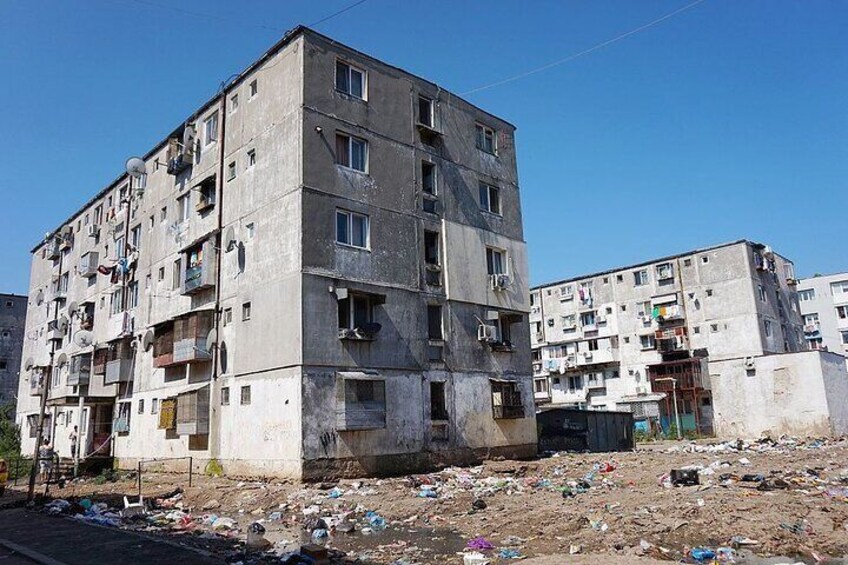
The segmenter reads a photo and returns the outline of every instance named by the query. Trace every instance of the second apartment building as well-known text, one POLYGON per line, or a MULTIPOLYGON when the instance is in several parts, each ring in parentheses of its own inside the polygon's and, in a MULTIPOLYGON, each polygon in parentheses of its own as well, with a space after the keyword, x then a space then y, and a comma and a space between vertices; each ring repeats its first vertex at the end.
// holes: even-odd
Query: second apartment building
POLYGON ((677 387, 683 428, 709 432, 713 426, 708 361, 755 357, 772 353, 793 352, 805 349, 793 263, 764 245, 742 240, 594 274, 560 281, 531 289, 531 336, 536 402, 601 410, 630 410, 643 422, 656 422, 662 413, 672 415, 673 407, 669 405, 672 389, 677 387))
POLYGON ((798 292, 804 326, 804 334, 810 349, 828 351, 848 357, 848 273, 838 273, 831 275, 816 276, 799 280, 798 292))
POLYGON ((69 427, 80 423, 85 453, 115 456, 123 468, 141 459, 194 456, 195 462, 218 461, 227 473, 306 477, 388 473, 500 454, 514 457, 536 453, 528 325, 528 283, 512 125, 428 82, 303 27, 295 29, 144 156, 148 173, 144 183, 122 174, 33 250, 28 329, 40 338, 27 343, 18 411, 29 452, 43 383, 48 378, 49 432, 64 455, 69 427))

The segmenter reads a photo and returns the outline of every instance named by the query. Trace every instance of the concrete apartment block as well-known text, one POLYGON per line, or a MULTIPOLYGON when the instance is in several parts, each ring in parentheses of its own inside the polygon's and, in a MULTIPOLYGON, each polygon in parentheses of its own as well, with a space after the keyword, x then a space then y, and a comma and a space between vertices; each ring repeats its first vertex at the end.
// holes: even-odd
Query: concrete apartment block
POLYGON ((804 334, 810 349, 827 351, 848 357, 848 273, 838 273, 833 275, 817 276, 798 280, 798 294, 804 326, 804 334))
POLYGON ((27 305, 27 297, 11 294, 0 293, 0 406, 11 403, 15 405, 18 392, 21 363, 21 353, 25 336, 25 325, 27 305))
POLYGON ((805 348, 795 286, 793 263, 764 245, 743 240, 531 288, 531 338, 537 403, 583 407, 595 410, 632 410, 641 426, 647 427, 661 418, 666 425, 673 415, 672 388, 678 387, 678 406, 683 428, 711 432, 713 417, 708 365, 714 361, 799 351, 805 348))
POLYGON ((50 429, 62 454, 67 428, 81 421, 87 453, 116 457, 123 468, 143 458, 192 456, 199 466, 216 459, 227 473, 278 475, 304 478, 400 472, 494 455, 527 456, 536 453, 536 435, 528 329, 528 282, 512 125, 468 103, 436 85, 356 51, 301 26, 292 31, 148 153, 146 182, 121 175, 33 250, 28 328, 41 338, 26 345, 33 364, 21 386, 20 419, 26 430, 38 410, 38 378, 49 378, 50 429))

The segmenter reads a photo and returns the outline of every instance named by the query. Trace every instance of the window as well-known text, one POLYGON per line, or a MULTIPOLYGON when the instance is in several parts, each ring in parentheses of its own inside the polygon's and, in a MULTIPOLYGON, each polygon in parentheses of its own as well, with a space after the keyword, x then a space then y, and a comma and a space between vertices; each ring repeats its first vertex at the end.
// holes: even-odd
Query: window
POLYGON ((580 318, 581 326, 586 327, 590 327, 595 326, 596 322, 596 316, 594 310, 589 312, 585 312, 580 314, 580 318))
POLYGON ((671 263, 663 263, 656 266, 657 279, 661 281, 671 279, 673 278, 673 267, 671 263))
POLYGON ((430 392, 431 420, 448 420, 449 418, 448 414, 444 382, 430 382, 430 392))
POLYGON ((336 61, 336 89, 341 92, 360 99, 365 99, 366 85, 366 72, 349 64, 342 61, 336 61))
POLYGON ((249 405, 251 402, 251 388, 249 384, 245 386, 241 386, 240 391, 240 405, 249 405))
POLYGON ((561 323, 564 331, 573 330, 576 328, 575 317, 574 313, 567 315, 561 316, 561 323))
POLYGON ((434 119, 434 105, 433 100, 420 95, 418 98, 418 123, 426 126, 432 128, 435 126, 434 119))
POLYGON ((165 277, 165 267, 160 267, 158 271, 158 281, 163 281, 165 277))
POLYGON ((489 275, 502 274, 506 274, 506 256, 504 251, 488 247, 487 247, 486 251, 487 271, 489 275))
POLYGON ((848 319, 848 305, 841 305, 843 306, 838 306, 836 309, 837 315, 839 319, 848 319))
POLYGON ((848 280, 843 280, 845 281, 840 281, 831 283, 831 292, 834 297, 844 294, 848 294, 848 280))
POLYGON ((253 167, 256 163, 256 150, 254 149, 250 149, 247 153, 248 162, 247 165, 249 167, 253 167))
POLYGON ((365 249, 369 248, 370 243, 369 238, 369 216, 345 210, 337 209, 336 214, 336 242, 342 244, 365 249))
POLYGON ((230 391, 229 387, 222 387, 221 392, 221 400, 220 402, 222 406, 226 406, 229 405, 230 401, 230 391))
POLYGON ((103 218, 103 205, 101 204, 96 207, 94 211, 94 215, 93 220, 94 224, 99 224, 102 222, 103 218))
POLYGON ((442 307, 439 305, 428 305, 427 308, 428 330, 428 339, 433 340, 443 340, 442 319, 442 307))
POLYGON ((640 335, 640 346, 642 350, 650 350, 655 349, 655 340, 653 335, 640 335))
POLYGON ((188 220, 190 215, 190 193, 187 193, 177 199, 178 209, 179 214, 178 221, 182 222, 188 220))
POLYGON ((493 419, 524 418, 524 409, 521 397, 521 393, 517 382, 505 381, 494 381, 490 381, 492 398, 493 414, 493 419))
POLYGON ((139 250, 141 241, 141 225, 136 225, 130 232, 130 246, 135 250, 139 250))
POLYGON ((815 289, 806 289, 798 291, 798 295, 799 301, 810 301, 815 299, 815 289))
POLYGON ((691 266, 692 261, 691 260, 690 258, 686 258, 688 259, 684 259, 684 266, 688 266, 687 267, 691 266))
POLYGON ((373 316, 374 302, 369 296, 358 294, 351 294, 349 297, 338 301, 338 325, 339 329, 353 330, 358 328, 360 329, 373 322, 373 316))
POLYGON ((706 289, 706 291, 705 292, 707 297, 711 297, 714 295, 714 291, 711 289, 706 289))
POLYGON ((140 414, 144 414, 144 399, 139 399, 137 407, 137 413, 140 414))
POLYGON ((848 330, 843 330, 839 333, 841 334, 841 339, 843 344, 848 344, 848 330))
POLYGON ((633 272, 634 278, 634 286, 642 286, 648 284, 648 270, 641 270, 633 272))
POLYGON ((712 324, 711 323, 710 328, 711 333, 718 333, 719 329, 719 325, 717 324, 712 324))
POLYGON ((230 97, 230 101, 229 108, 230 113, 233 113, 237 111, 239 104, 239 100, 237 92, 230 97))
POLYGON ((227 173, 227 181, 231 181, 236 178, 237 174, 237 168, 236 161, 232 161, 228 164, 227 173))
POLYGON ((574 289, 572 285, 567 285, 560 288, 561 298, 560 300, 563 301, 573 300, 574 294, 574 289))
POLYGON ((255 97, 258 93, 258 80, 253 80, 253 81, 249 83, 249 98, 251 99, 255 97))
POLYGON ((163 206, 160 210, 160 222, 165 222, 167 219, 167 206, 163 206))
POLYGON ((216 111, 204 121, 204 145, 207 146, 217 141, 218 135, 218 113, 216 111))
POLYGON ((154 414, 158 413, 158 404, 159 402, 157 398, 153 398, 152 401, 151 409, 151 413, 154 414))
POLYGON ((255 234, 255 224, 252 222, 246 225, 247 237, 248 240, 252 240, 254 238, 255 234))
POLYGON ((336 133, 336 161, 339 165, 362 172, 367 172, 367 156, 368 152, 366 140, 341 133, 336 133))
POLYGON ((759 286, 758 284, 758 293, 759 299, 762 303, 767 301, 767 297, 766 290, 764 286, 760 284, 759 286))
POLYGON ((172 289, 179 289, 181 286, 181 279, 182 263, 181 259, 176 259, 173 264, 172 281, 172 289))
POLYGON ((426 161, 422 161, 421 165, 422 185, 422 189, 425 194, 436 195, 436 168, 435 164, 426 161))
POLYGON ((361 430, 385 428, 386 410, 386 400, 385 381, 381 379, 360 379, 344 378, 336 384, 339 388, 336 395, 337 400, 336 411, 336 429, 341 430, 361 430))
POLYGON ((587 345, 588 351, 598 351, 599 347, 599 344, 597 339, 587 340, 587 345))
POLYGON ((222 319, 223 317, 222 322, 225 326, 231 323, 232 323, 232 309, 233 308, 229 307, 224 309, 222 319))
POLYGON ((123 288, 118 288, 111 294, 110 311, 110 315, 115 315, 123 310, 123 288))
POLYGON ((476 147, 479 149, 491 154, 495 155, 497 150, 495 134, 493 129, 481 124, 476 124, 475 128, 476 132, 476 147))
POLYGON ((702 264, 706 264, 709 263, 709 256, 703 255, 705 256, 701 256, 701 260, 702 264))
POLYGON ((501 209, 499 193, 499 188, 480 182, 479 187, 480 207, 485 211, 495 214, 501 214, 501 209))
POLYGON ((567 377, 567 388, 568 392, 572 392, 578 391, 583 389, 583 379, 582 375, 576 375, 567 377))
POLYGON ((766 319, 764 321, 764 332, 766 337, 772 337, 773 335, 773 328, 772 323, 770 320, 766 319))
POLYGON ((7 360, 5 359, 0 359, 0 370, 6 370, 7 368, 7 360))
POLYGON ((243 321, 247 321, 251 319, 251 306, 252 306, 251 302, 245 302, 242 306, 242 319, 243 321))
POLYGON ((819 315, 816 313, 810 313, 812 314, 807 314, 803 316, 803 322, 805 325, 816 326, 819 324, 819 315))
POLYGON ((128 308, 131 309, 138 307, 139 295, 139 286, 137 281, 133 281, 128 285, 129 303, 128 308))
POLYGON ((425 263, 428 265, 440 265, 439 240, 439 232, 424 230, 424 253, 425 263))
POLYGON ((151 230, 154 228, 155 224, 155 217, 154 215, 150 215, 148 220, 149 228, 147 229, 151 230))

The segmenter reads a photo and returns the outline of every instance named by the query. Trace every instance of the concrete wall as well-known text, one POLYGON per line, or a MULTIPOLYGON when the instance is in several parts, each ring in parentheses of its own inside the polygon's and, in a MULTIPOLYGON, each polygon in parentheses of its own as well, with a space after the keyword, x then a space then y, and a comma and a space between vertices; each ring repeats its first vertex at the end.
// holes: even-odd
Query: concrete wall
POLYGON ((812 277, 800 280, 797 287, 800 297, 804 291, 812 291, 813 295, 811 299, 800 301, 801 315, 819 319, 817 327, 813 328, 809 332, 805 332, 805 337, 811 348, 825 349, 831 352, 848 356, 848 339, 842 335, 848 336, 848 318, 840 318, 837 313, 837 306, 848 306, 848 293, 835 291, 834 283, 840 283, 848 280, 848 273, 838 273, 832 275, 812 277))
POLYGON ((710 362, 710 378, 712 387, 715 431, 718 437, 727 438, 786 434, 802 436, 838 436, 848 432, 848 407, 844 400, 848 394, 848 379, 841 356, 814 351, 754 357, 754 370, 745 369, 743 358, 710 362))
POLYGON ((0 405, 12 404, 14 407, 19 389, 19 379, 21 371, 23 343, 25 338, 25 329, 27 305, 27 297, 17 295, 0 293, 0 405))

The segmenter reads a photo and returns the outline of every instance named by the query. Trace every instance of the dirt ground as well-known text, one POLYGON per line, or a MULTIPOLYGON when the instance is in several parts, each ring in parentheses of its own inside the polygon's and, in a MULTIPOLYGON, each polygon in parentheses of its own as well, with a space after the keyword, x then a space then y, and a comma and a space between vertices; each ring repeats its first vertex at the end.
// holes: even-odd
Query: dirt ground
MULTIPOLYGON (((641 447, 634 452, 609 454, 560 454, 532 461, 490 461, 476 468, 451 468, 432 474, 383 479, 348 480, 313 486, 281 481, 245 481, 197 476, 193 487, 186 488, 186 476, 145 473, 143 491, 149 499, 183 486, 186 491, 159 504, 150 514, 159 517, 124 525, 236 558, 251 523, 259 521, 278 555, 312 540, 344 552, 350 561, 397 565, 463 563, 462 552, 474 537, 492 564, 512 562, 502 556, 515 555, 537 565, 560 563, 649 563, 686 559, 693 547, 732 548, 736 563, 772 563, 760 558, 782 556, 783 562, 842 563, 848 553, 848 441, 732 445, 661 444, 641 447), (664 474, 688 466, 700 467, 699 486, 673 486, 663 483, 664 474), (238 528, 213 528, 215 517, 232 517, 238 528), (762 475, 767 481, 740 481, 744 475, 762 475)), ((103 500, 117 506, 122 495, 136 492, 133 478, 97 485, 92 479, 50 491, 54 498, 103 500)))

